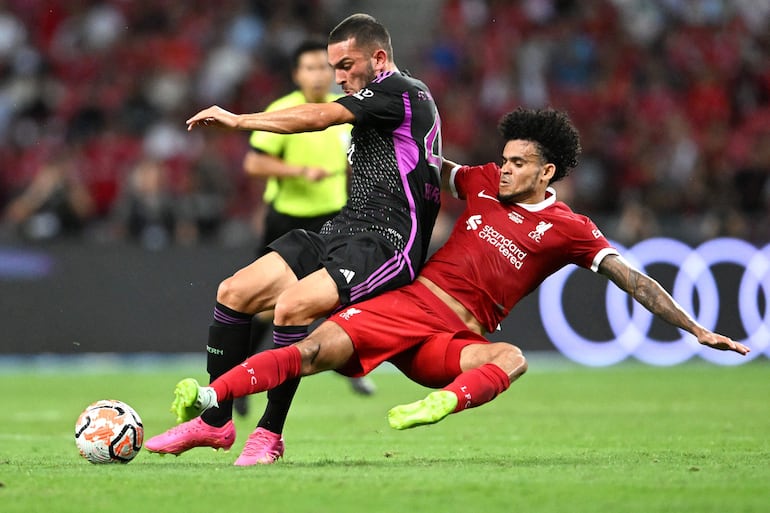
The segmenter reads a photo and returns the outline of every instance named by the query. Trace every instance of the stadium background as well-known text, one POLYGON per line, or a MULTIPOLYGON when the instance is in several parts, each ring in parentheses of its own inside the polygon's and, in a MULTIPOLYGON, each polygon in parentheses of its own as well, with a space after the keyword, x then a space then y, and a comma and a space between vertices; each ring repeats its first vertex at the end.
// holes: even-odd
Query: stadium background
MULTIPOLYGON (((445 156, 461 162, 478 163, 496 159, 500 148, 494 125, 501 114, 519 105, 538 107, 548 105, 568 110, 581 132, 584 151, 578 171, 558 186, 560 197, 595 219, 607 236, 627 246, 652 237, 671 237, 693 246, 717 237, 735 237, 762 248, 770 239, 770 23, 770 4, 748 0, 601 0, 594 2, 559 0, 347 1, 343 0, 175 2, 168 0, 71 1, 9 0, 0 3, 0 239, 0 354, 81 353, 121 351, 199 352, 210 317, 215 288, 220 279, 250 260, 260 236, 261 182, 246 180, 240 169, 247 135, 210 131, 185 132, 184 119, 212 102, 238 112, 257 111, 289 89, 288 53, 307 36, 323 37, 336 22, 354 11, 373 14, 391 29, 397 64, 425 81, 434 93, 443 117, 445 156)), ((564 300, 583 332, 601 341, 607 338, 601 287, 578 273, 564 300)), ((554 349, 544 331, 535 293, 509 318, 495 338, 512 340, 526 349, 554 349)), ((740 276, 732 266, 718 266, 717 275, 727 312, 718 328, 741 337, 734 286, 740 276)), ((461 204, 447 197, 435 241, 440 242, 461 204)), ((655 265, 656 277, 670 287, 676 269, 655 265)), ((664 340, 673 334, 657 323, 652 329, 664 340)))

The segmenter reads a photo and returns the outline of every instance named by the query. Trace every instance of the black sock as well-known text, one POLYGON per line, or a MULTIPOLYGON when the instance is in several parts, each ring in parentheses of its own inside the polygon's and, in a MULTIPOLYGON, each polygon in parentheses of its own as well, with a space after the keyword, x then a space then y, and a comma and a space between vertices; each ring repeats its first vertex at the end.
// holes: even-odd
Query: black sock
POLYGON ((250 355, 256 354, 258 352, 262 349, 262 341, 265 335, 272 326, 272 322, 268 322, 264 321, 257 316, 254 316, 251 323, 250 344, 250 355))
MULTIPOLYGON (((209 329, 209 337, 207 347, 207 370, 212 381, 242 362, 250 355, 249 348, 252 315, 235 311, 221 304, 217 303, 214 316, 214 321, 209 329)), ((220 427, 227 423, 232 417, 232 400, 219 401, 219 406, 205 411, 201 416, 202 420, 211 426, 220 427)))
MULTIPOLYGON (((267 392, 268 402, 264 413, 257 426, 278 434, 282 433, 287 416, 294 396, 300 382, 300 378, 296 378, 287 381, 267 392)), ((274 326, 274 348, 280 348, 303 340, 308 335, 308 326, 274 326)))
MULTIPOLYGON (((256 314, 252 320, 251 324, 250 339, 248 354, 250 356, 260 352, 263 348, 263 339, 265 335, 272 326, 272 321, 264 321, 256 314)), ((233 398, 233 408, 239 415, 244 416, 248 415, 249 409, 248 402, 248 396, 233 398)))

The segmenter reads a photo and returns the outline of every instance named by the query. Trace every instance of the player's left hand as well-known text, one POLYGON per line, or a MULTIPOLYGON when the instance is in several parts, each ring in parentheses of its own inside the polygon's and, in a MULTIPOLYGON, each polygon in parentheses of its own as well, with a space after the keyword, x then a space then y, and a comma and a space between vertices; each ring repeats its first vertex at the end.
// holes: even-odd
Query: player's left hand
POLYGON ((713 348, 718 350, 727 351, 732 351, 744 355, 750 352, 750 348, 747 346, 722 335, 711 332, 706 332, 698 338, 699 343, 713 348))

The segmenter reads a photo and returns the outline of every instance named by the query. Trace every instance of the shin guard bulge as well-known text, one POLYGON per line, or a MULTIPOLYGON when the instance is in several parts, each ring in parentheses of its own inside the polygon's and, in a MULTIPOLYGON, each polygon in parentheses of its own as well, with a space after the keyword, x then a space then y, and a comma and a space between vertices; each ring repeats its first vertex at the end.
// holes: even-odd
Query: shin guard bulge
POLYGON ((284 382, 300 375, 302 364, 300 351, 294 345, 283 348, 265 351, 249 357, 246 361, 230 370, 212 382, 210 386, 216 391, 218 401, 228 400, 272 389, 284 382))
MULTIPOLYGON (((258 427, 266 429, 273 433, 281 434, 292 402, 300 382, 300 377, 288 379, 276 387, 269 390, 267 394, 268 401, 264 412, 258 423, 258 427)), ((296 326, 274 326, 274 348, 280 348, 301 342, 308 334, 309 326, 304 325, 296 326)))
POLYGON ((510 381, 507 374, 497 365, 489 363, 462 373, 452 382, 443 389, 457 394, 458 402, 454 413, 470 408, 479 406, 490 401, 510 387, 510 381))

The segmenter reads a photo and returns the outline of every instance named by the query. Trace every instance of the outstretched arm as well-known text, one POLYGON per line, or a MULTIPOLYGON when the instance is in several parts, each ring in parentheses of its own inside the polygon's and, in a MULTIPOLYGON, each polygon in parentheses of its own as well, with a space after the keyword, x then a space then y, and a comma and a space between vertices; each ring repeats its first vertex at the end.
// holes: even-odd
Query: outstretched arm
POLYGON ((274 111, 248 114, 235 114, 215 105, 199 112, 186 121, 188 131, 199 125, 251 131, 255 130, 286 134, 291 133, 319 131, 334 125, 355 122, 355 117, 351 112, 340 104, 335 102, 327 103, 311 103, 274 111))
POLYGON ((625 259, 616 255, 609 255, 602 260, 598 271, 607 277, 651 312, 671 324, 687 331, 695 336, 700 344, 724 351, 733 351, 743 355, 751 351, 748 347, 722 335, 710 331, 699 325, 666 291, 657 281, 630 266, 625 259))

